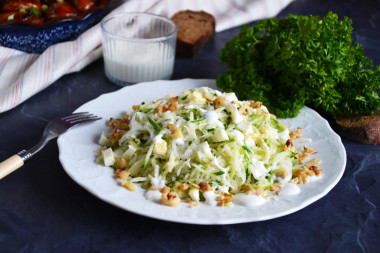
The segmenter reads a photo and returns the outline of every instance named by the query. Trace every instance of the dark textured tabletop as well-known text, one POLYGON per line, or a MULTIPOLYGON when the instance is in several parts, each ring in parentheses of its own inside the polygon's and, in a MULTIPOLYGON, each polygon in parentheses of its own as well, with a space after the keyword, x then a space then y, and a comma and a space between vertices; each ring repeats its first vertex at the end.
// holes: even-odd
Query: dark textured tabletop
MULTIPOLYGON (((380 145, 375 146, 360 144, 343 139, 347 154, 347 165, 342 179, 326 196, 303 209, 287 216, 260 222, 232 225, 210 226, 187 225, 155 220, 130 213, 103 202, 78 185, 65 173, 58 159, 59 153, 56 141, 52 141, 20 169, 0 181, 0 252, 184 252, 364 252, 380 252, 380 145)), ((84 103, 95 98, 104 93, 115 91, 121 88, 106 80, 103 70, 103 61, 101 58, 80 72, 64 76, 45 90, 10 111, 0 114, 0 162, 22 149, 31 147, 37 143, 47 122, 54 117, 71 112, 84 103)), ((339 17, 348 16, 353 20, 354 33, 352 38, 364 46, 367 55, 376 65, 380 64, 380 2, 376 0, 338 0, 334 1, 312 0, 296 0, 280 13, 277 17, 284 17, 288 14, 315 14, 323 16, 329 11, 337 13, 339 17)), ((216 34, 194 59, 176 59, 174 74, 172 79, 193 78, 215 78, 226 69, 219 61, 219 53, 225 42, 239 32, 239 27, 216 34)))

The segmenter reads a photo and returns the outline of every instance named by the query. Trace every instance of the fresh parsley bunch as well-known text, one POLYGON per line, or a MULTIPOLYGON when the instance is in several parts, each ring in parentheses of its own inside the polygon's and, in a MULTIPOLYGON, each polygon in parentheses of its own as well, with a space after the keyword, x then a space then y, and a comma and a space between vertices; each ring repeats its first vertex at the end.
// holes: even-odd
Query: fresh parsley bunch
POLYGON ((380 87, 380 65, 373 69, 373 64, 365 55, 363 48, 359 43, 352 43, 352 21, 347 17, 340 21, 337 15, 331 12, 321 19, 317 16, 300 16, 290 15, 282 20, 273 18, 262 20, 252 27, 244 26, 238 35, 227 42, 221 53, 221 61, 227 64, 228 68, 225 73, 218 76, 217 85, 224 91, 234 91, 241 100, 248 99, 259 100, 272 107, 272 111, 280 117, 295 117, 304 105, 311 107, 335 117, 346 114, 371 114, 377 112, 380 108, 380 99, 378 95, 380 87))

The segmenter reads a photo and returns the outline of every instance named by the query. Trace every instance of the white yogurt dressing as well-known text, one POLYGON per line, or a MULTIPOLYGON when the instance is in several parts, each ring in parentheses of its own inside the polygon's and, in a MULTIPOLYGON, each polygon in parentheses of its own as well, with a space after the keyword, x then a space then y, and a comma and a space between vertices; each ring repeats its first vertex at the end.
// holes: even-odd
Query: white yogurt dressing
POLYGON ((202 193, 204 194, 203 195, 205 199, 205 204, 213 206, 215 206, 217 203, 216 199, 217 195, 212 191, 206 191, 202 193))
POLYGON ((229 189, 229 187, 227 186, 218 186, 219 191, 223 192, 228 193, 229 189))
POLYGON ((202 114, 202 115, 206 120, 208 124, 213 126, 217 126, 223 129, 224 129, 224 126, 222 122, 220 120, 219 122, 218 116, 216 112, 217 111, 207 111, 203 113, 202 114))
POLYGON ((308 177, 308 182, 311 182, 319 180, 323 177, 319 176, 314 176, 316 175, 312 176, 308 176, 307 179, 308 177))
POLYGON ((281 188, 280 195, 285 195, 287 196, 291 195, 295 195, 299 194, 301 190, 296 184, 290 183, 285 183, 283 187, 281 188))
POLYGON ((159 166, 157 165, 155 165, 155 171, 155 175, 153 178, 150 174, 149 177, 151 181, 151 185, 156 188, 159 189, 163 188, 165 185, 165 179, 162 179, 161 175, 159 175, 159 166))
POLYGON ((145 193, 145 197, 147 200, 151 200, 157 202, 161 201, 161 199, 162 193, 160 191, 156 190, 149 190, 145 193))
POLYGON ((164 187, 165 185, 165 180, 160 177, 162 176, 158 176, 158 177, 151 178, 151 183, 153 187, 158 188, 159 188, 159 189, 164 187))
POLYGON ((265 204, 267 201, 267 199, 264 199, 264 198, 257 195, 249 195, 244 193, 240 193, 235 195, 232 201, 235 204, 245 206, 259 206, 265 204))

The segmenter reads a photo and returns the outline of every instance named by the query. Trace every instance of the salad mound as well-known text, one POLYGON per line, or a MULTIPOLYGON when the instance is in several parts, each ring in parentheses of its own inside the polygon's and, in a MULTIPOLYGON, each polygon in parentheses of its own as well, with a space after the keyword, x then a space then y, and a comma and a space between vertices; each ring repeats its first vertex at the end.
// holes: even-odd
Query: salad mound
POLYGON ((126 188, 134 192, 136 183, 146 190, 146 198, 155 200, 169 206, 178 206, 181 201, 192 203, 190 207, 196 207, 200 201, 210 205, 229 206, 236 199, 238 203, 247 203, 246 195, 263 200, 279 194, 285 184, 302 184, 307 182, 309 176, 321 176, 320 159, 309 159, 315 152, 313 148, 305 146, 298 151, 295 146, 298 138, 303 136, 301 128, 291 131, 259 101, 239 101, 234 93, 225 93, 205 87, 186 91, 175 97, 170 95, 152 102, 143 102, 139 105, 134 105, 130 111, 122 117, 110 119, 107 123, 113 130, 102 133, 98 143, 104 147, 98 151, 97 163, 112 167, 115 171, 115 178, 126 188))

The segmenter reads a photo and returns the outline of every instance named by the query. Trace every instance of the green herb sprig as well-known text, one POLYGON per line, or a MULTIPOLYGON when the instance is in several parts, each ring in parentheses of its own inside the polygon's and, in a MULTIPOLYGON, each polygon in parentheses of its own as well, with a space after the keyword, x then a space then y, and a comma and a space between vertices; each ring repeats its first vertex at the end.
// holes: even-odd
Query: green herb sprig
POLYGON ((217 85, 225 92, 235 92, 239 99, 252 99, 261 101, 270 106, 273 112, 280 117, 295 117, 304 105, 311 107, 323 113, 336 117, 346 114, 372 114, 380 110, 380 99, 378 95, 380 88, 380 65, 373 69, 373 64, 365 55, 362 45, 352 42, 352 21, 347 17, 339 20, 337 15, 331 12, 321 19, 317 16, 299 16, 291 15, 283 19, 270 18, 259 22, 253 27, 244 26, 238 35, 228 41, 222 50, 220 58, 228 67, 226 72, 218 76, 217 85))

